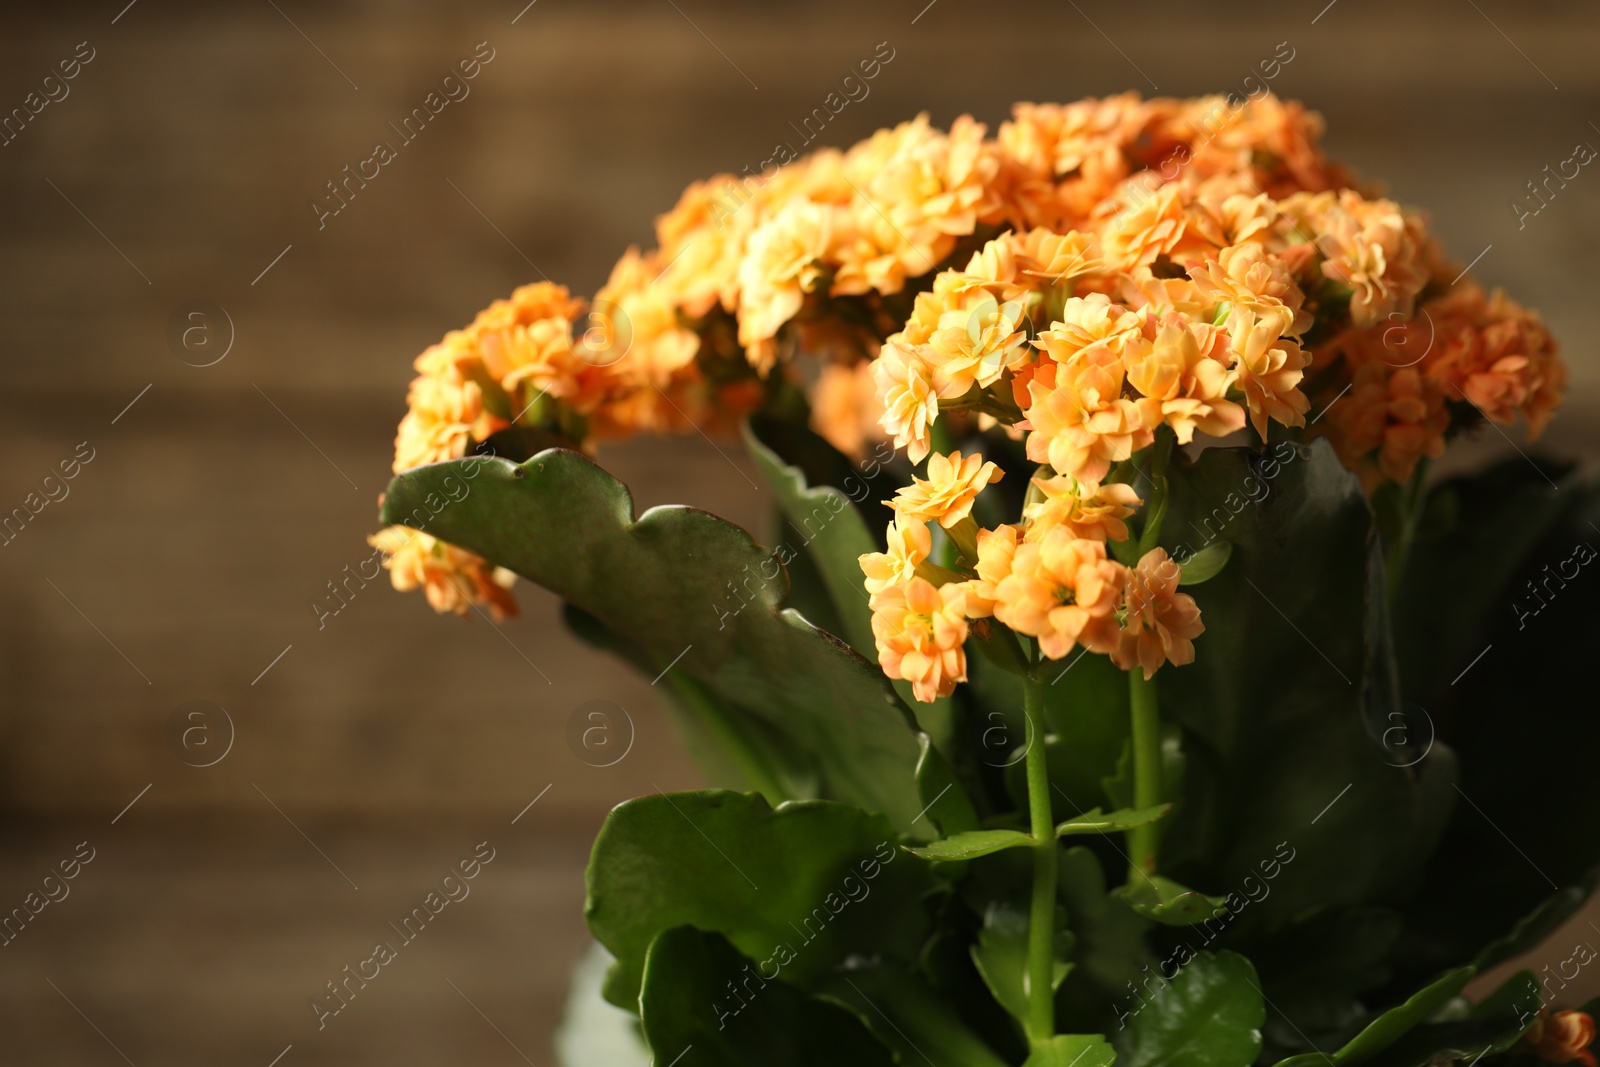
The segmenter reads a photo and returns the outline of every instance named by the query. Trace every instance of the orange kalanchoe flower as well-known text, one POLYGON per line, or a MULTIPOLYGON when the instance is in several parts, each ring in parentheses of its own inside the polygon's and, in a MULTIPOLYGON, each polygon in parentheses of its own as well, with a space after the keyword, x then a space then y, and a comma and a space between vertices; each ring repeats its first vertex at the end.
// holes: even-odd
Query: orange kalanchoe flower
MULTIPOLYGON (((1043 494, 1044 499, 1024 507, 1023 516, 1029 522, 1027 535, 1030 540, 1039 540, 1056 527, 1066 528, 1073 537, 1104 542, 1128 540, 1129 532, 1124 520, 1133 514, 1135 508, 1143 503, 1132 486, 1120 483, 1087 486, 1068 476, 1058 475, 1051 478, 1034 478, 1031 483, 1043 494)), ((979 546, 981 551, 983 542, 980 534, 979 546)))
POLYGON ((1050 659, 1061 659, 1079 645, 1096 652, 1107 653, 1116 648, 1119 640, 1116 614, 1127 569, 1107 558, 1103 542, 1074 538, 1068 529, 1057 527, 1038 541, 1027 541, 1016 547, 1008 573, 995 584, 994 617, 1015 631, 1037 638, 1041 652, 1050 659))
POLYGON ((992 530, 980 529, 976 537, 977 559, 975 566, 977 577, 967 583, 967 614, 969 618, 987 618, 994 614, 998 583, 1010 574, 1015 552, 1021 540, 1021 531, 1013 525, 1002 525, 992 530))
POLYGON ((1180 568, 1160 547, 1144 555, 1128 573, 1122 604, 1122 621, 1117 646, 1112 653, 1112 660, 1123 670, 1141 669, 1147 681, 1165 662, 1184 666, 1194 660, 1193 639, 1205 631, 1199 610, 1191 596, 1178 592, 1180 568))
POLYGON ((1077 358, 1067 365, 1043 361, 1029 384, 1030 405, 1025 413, 1032 430, 1026 444, 1028 458, 1037 463, 1047 462, 1059 472, 1085 482, 1098 483, 1106 477, 1112 463, 1121 461, 1154 442, 1153 430, 1162 421, 1160 401, 1123 397, 1125 371, 1120 358, 1104 365, 1077 358))
POLYGON ((872 364, 872 372, 884 410, 881 426, 891 436, 896 447, 906 449, 911 462, 920 462, 930 451, 929 429, 938 416, 938 397, 933 385, 931 369, 916 349, 891 341, 884 344, 879 356, 872 364))
POLYGON ((1395 368, 1376 360, 1357 367, 1350 393, 1328 410, 1328 432, 1345 464, 1354 469, 1370 492, 1385 478, 1403 485, 1409 482, 1419 459, 1442 455, 1450 419, 1442 392, 1415 367, 1395 368))
POLYGON ((963 645, 969 629, 964 610, 967 596, 966 583, 950 583, 939 588, 922 578, 914 577, 905 583, 887 587, 874 598, 872 624, 880 664, 887 676, 911 682, 915 698, 926 703, 953 692, 957 683, 967 681, 966 659, 963 645))
POLYGON ((884 412, 872 374, 872 363, 864 361, 851 366, 835 363, 824 365, 812 396, 811 426, 818 434, 843 453, 857 459, 866 453, 868 443, 885 440, 880 424, 884 412))
POLYGON ((1596 1026, 1593 1018, 1582 1011, 1564 1010, 1536 1020, 1523 1039, 1539 1059, 1552 1064, 1580 1063, 1587 1067, 1596 1067, 1596 1057, 1589 1049, 1595 1040, 1596 1026))
POLYGON ((390 527, 368 538, 368 543, 383 551, 392 586, 400 592, 422 587, 430 605, 438 612, 466 616, 473 607, 487 607, 495 622, 517 615, 517 607, 509 589, 515 579, 511 572, 493 565, 474 554, 450 545, 427 534, 402 527, 390 527))
POLYGON ((857 560, 865 576, 865 587, 874 597, 889 588, 909 581, 914 575, 917 566, 928 558, 931 551, 931 534, 925 522, 898 516, 887 528, 887 552, 862 554, 857 560))
POLYGON ((1188 444, 1197 430, 1217 438, 1244 428, 1245 409, 1225 397, 1240 372, 1229 368, 1227 335, 1208 323, 1188 323, 1178 313, 1169 313, 1161 322, 1153 343, 1128 350, 1129 382, 1144 396, 1160 403, 1161 413, 1181 444, 1188 444))
POLYGON ((931 522, 937 521, 948 530, 969 516, 976 497, 987 485, 1001 480, 1003 473, 996 464, 975 453, 964 457, 959 450, 946 455, 933 453, 928 460, 926 479, 914 477, 912 485, 902 488, 890 504, 901 518, 931 522))
POLYGON ((1298 345, 1284 336, 1293 322, 1288 308, 1261 310, 1236 305, 1230 312, 1227 323, 1231 355, 1253 427, 1262 438, 1266 438, 1269 419, 1286 426, 1302 426, 1310 402, 1298 388, 1311 359, 1298 345))

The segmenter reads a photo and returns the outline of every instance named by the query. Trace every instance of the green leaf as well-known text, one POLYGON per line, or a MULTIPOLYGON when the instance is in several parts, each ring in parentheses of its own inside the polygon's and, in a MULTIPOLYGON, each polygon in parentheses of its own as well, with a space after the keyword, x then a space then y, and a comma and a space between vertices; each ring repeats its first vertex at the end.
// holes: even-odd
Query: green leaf
POLYGON ((1054 1036, 1046 1047, 1035 1050, 1022 1067, 1110 1067, 1116 1059, 1116 1052, 1101 1034, 1071 1034, 1054 1036))
POLYGON ((965 832, 918 847, 906 846, 906 851, 928 860, 963 860, 972 859, 1010 848, 1032 847, 1035 840, 1028 834, 1008 829, 991 829, 965 832))
POLYGON ((1506 934, 1485 946, 1472 961, 1472 966, 1481 971, 1485 971, 1534 948, 1555 932, 1570 918, 1578 912, 1593 894, 1600 881, 1600 867, 1596 867, 1579 886, 1569 886, 1553 894, 1522 919, 1506 934))
POLYGON ((1129 988, 1147 978, 1159 962, 1144 940, 1151 921, 1131 910, 1117 895, 1107 893, 1101 862, 1090 848, 1081 845, 1065 849, 1058 861, 1059 894, 1067 909, 1068 925, 1075 937, 1074 968, 1065 981, 1063 994, 1059 1001, 1063 1025, 1074 1030, 1109 1031, 1117 1026, 1117 1016, 1125 1011, 1129 988))
POLYGON ((849 650, 836 638, 781 607, 788 587, 782 567, 741 529, 701 510, 677 506, 653 508, 635 522, 631 498, 623 485, 578 453, 550 449, 519 466, 484 456, 420 467, 395 477, 386 494, 381 516, 386 523, 426 525, 428 532, 521 574, 596 617, 606 628, 649 654, 662 670, 687 672, 728 707, 763 718, 812 756, 824 794, 885 815, 905 831, 922 808, 913 775, 919 752, 912 720, 877 667, 849 650))
POLYGON ((1234 545, 1228 567, 1192 592, 1206 626, 1192 665, 1164 670, 1156 676, 1164 716, 1182 727, 1186 767, 1183 802, 1166 829, 1162 866, 1199 885, 1238 886, 1286 846, 1296 857, 1275 880, 1270 897, 1250 905, 1231 934, 1244 940, 1315 908, 1364 905, 1412 893, 1456 801, 1453 760, 1443 743, 1413 767, 1397 766, 1378 741, 1394 708, 1390 689, 1381 683, 1390 659, 1383 616, 1368 606, 1385 594, 1373 571, 1377 548, 1367 496, 1324 439, 1308 444, 1280 440, 1261 450, 1213 447, 1192 460, 1177 454, 1168 474, 1172 497, 1164 529, 1168 551, 1184 558, 1224 539, 1234 545))
POLYGON ((892 958, 915 960, 930 922, 920 900, 936 886, 927 866, 897 850, 888 821, 841 804, 822 801, 790 802, 772 809, 760 795, 707 791, 654 795, 626 802, 612 811, 596 839, 586 877, 588 896, 585 912, 591 931, 618 959, 606 984, 606 997, 620 1006, 631 1006, 638 996, 646 948, 660 931, 686 924, 721 933, 765 969, 780 966, 786 981, 810 987, 848 955, 882 953, 892 958))
POLYGON ((1366 1062, 1397 1041, 1408 1032, 1425 1022, 1461 992, 1477 971, 1469 966, 1445 974, 1401 1004, 1382 1013, 1333 1055, 1334 1060, 1341 1067, 1352 1067, 1366 1062))
POLYGON ((920 797, 923 801, 927 817, 931 819, 943 835, 950 836, 975 830, 979 827, 978 815, 966 790, 956 777, 948 762, 933 744, 926 733, 919 735, 921 753, 916 770, 916 779, 920 797))
POLYGON ((1249 1067, 1261 1049, 1260 1029, 1265 1019, 1265 1007, 1253 967, 1245 957, 1229 952, 1201 953, 1192 959, 1134 1011, 1126 1029, 1117 1035, 1120 1067, 1249 1067))
POLYGON ((894 1050, 898 1063, 906 1065, 934 1063, 937 1067, 1007 1067, 1006 1063, 962 1022, 952 1005, 907 971, 894 966, 878 965, 841 971, 830 980, 826 996, 853 1012, 883 1044, 894 1050))
POLYGON ((754 1062, 781 1067, 892 1067, 893 1057, 856 1017, 837 1005, 805 994, 782 980, 780 970, 767 977, 721 935, 683 926, 664 931, 653 940, 647 955, 640 1004, 643 1029, 658 1065, 674 1064, 678 1067, 747 1067, 754 1062))
POLYGON ((1218 541, 1200 550, 1180 564, 1179 586, 1186 586, 1200 584, 1218 575, 1231 557, 1233 546, 1229 541, 1218 541))
MULTIPOLYGON (((772 803, 815 796, 818 789, 817 773, 792 740, 765 720, 733 710, 696 679, 682 672, 668 672, 658 684, 681 741, 705 776, 717 787, 759 791, 772 803)), ((613 633, 591 615, 568 603, 562 617, 571 631, 591 646, 618 655, 652 676, 660 671, 644 651, 613 633)))
MULTIPOLYGON (((977 941, 970 949, 972 961, 997 1002, 1019 1023, 1019 1033, 1025 1032, 1029 1008, 1026 986, 1028 959, 1028 912, 1021 907, 995 900, 986 908, 977 941)), ((1052 991, 1057 990, 1073 966, 1065 961, 1072 949, 1073 939, 1070 933, 1058 927, 1056 959, 1053 965, 1052 991)))
POLYGON ((1163 804, 1141 809, 1122 808, 1104 815, 1098 807, 1057 825, 1056 834, 1063 837, 1076 834, 1107 833, 1119 832, 1150 824, 1160 819, 1171 811, 1172 804, 1163 804))
POLYGON ((1473 640, 1487 612, 1504 612, 1517 594, 1505 595, 1508 584, 1559 519, 1591 487, 1584 473, 1569 474, 1554 487, 1521 457, 1512 457, 1490 468, 1452 480, 1434 489, 1429 501, 1451 496, 1458 501, 1459 518, 1451 531, 1410 554, 1395 603, 1396 635, 1408 696, 1426 702, 1442 691, 1483 644, 1473 640))
POLYGON ((1207 896, 1160 875, 1134 877, 1117 892, 1134 911, 1165 925, 1179 926, 1190 925, 1221 916, 1226 913, 1224 898, 1207 896))
POLYGON ((845 629, 841 635, 866 658, 876 657, 871 616, 858 557, 878 550, 878 545, 856 504, 871 501, 871 481, 854 473, 848 460, 828 443, 803 426, 754 415, 743 426, 743 440, 805 551, 814 559, 845 629), (812 469, 826 468, 845 488, 819 481, 819 475, 811 475, 787 455, 808 452, 812 469))

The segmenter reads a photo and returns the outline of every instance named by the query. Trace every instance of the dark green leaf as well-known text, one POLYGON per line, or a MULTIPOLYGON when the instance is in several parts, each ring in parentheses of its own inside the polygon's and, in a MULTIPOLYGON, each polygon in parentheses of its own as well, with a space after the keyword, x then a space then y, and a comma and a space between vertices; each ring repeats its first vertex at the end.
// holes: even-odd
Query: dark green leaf
POLYGON ((854 475, 846 458, 804 427, 755 416, 742 427, 745 444, 778 501, 804 551, 812 556, 844 627, 842 635, 864 657, 875 658, 871 616, 858 558, 879 548, 856 505, 870 501, 871 485, 865 478, 854 475), (811 481, 800 465, 779 451, 793 453, 803 449, 814 455, 813 469, 825 462, 838 479, 847 483, 844 487, 811 481))
POLYGON ((961 860, 972 859, 1010 848, 1031 847, 1035 843, 1030 835, 1013 830, 992 829, 971 831, 959 834, 918 847, 909 847, 905 850, 928 860, 961 860))
POLYGON ((1165 925, 1179 926, 1190 925, 1222 916, 1226 911, 1223 898, 1207 896, 1160 875, 1133 877, 1117 892, 1134 911, 1165 925))
POLYGON ((1354 1067, 1367 1061, 1397 1041, 1409 1031, 1422 1024, 1460 993, 1476 972, 1473 967, 1464 967, 1446 974, 1412 996, 1407 1001, 1381 1014, 1333 1055, 1338 1067, 1354 1067))
POLYGON ((664 931, 653 940, 646 959, 640 1005, 643 1028, 657 1064, 681 1067, 748 1067, 754 1063, 782 1067, 892 1067, 894 1057, 852 1014, 832 1003, 808 995, 781 980, 781 970, 760 974, 755 962, 742 955, 721 935, 684 926, 664 931))
POLYGON ((1589 487, 1581 473, 1560 478, 1556 488, 1520 457, 1514 457, 1486 470, 1452 480, 1432 491, 1433 498, 1454 497, 1459 503, 1459 520, 1448 534, 1410 553, 1396 601, 1396 636, 1408 696, 1428 703, 1482 646, 1472 641, 1486 613, 1507 611, 1506 587, 1541 540, 1589 487))
POLYGON ((943 835, 950 836, 978 829, 979 823, 978 817, 967 791, 956 777, 951 767, 926 733, 919 736, 921 754, 915 771, 920 798, 924 801, 926 816, 931 819, 943 835))
POLYGON ((1079 846, 1066 849, 1059 858, 1058 877, 1061 898, 1067 909, 1069 929, 1074 933, 1073 971, 1067 977, 1061 999, 1064 1026, 1076 1030, 1112 1031, 1117 1025, 1117 1017, 1131 1008, 1128 990, 1157 969, 1159 961, 1146 944, 1144 935, 1152 926, 1149 920, 1132 911, 1119 897, 1107 893, 1101 862, 1089 847, 1079 846))
POLYGON ((1057 825, 1055 833, 1059 836, 1119 832, 1150 824, 1165 816, 1172 808, 1172 804, 1163 804, 1141 809, 1122 808, 1104 815, 1098 807, 1057 825))
POLYGON ((685 924, 726 934, 736 947, 768 969, 781 966, 786 982, 810 986, 850 954, 880 954, 915 961, 929 922, 920 900, 935 884, 927 866, 895 848, 893 830, 884 819, 840 804, 821 801, 792 802, 773 809, 758 795, 711 790, 643 797, 612 810, 595 843, 587 874, 589 929, 618 958, 606 986, 607 998, 622 1007, 636 1002, 646 948, 660 931, 685 924))
POLYGON ((1193 591, 1207 630, 1196 642, 1196 662, 1157 674, 1163 714, 1183 727, 1187 766, 1184 799, 1164 837, 1163 868, 1193 885, 1237 887, 1285 847, 1298 857, 1276 879, 1270 897, 1249 907, 1240 924, 1263 930, 1315 908, 1361 905, 1412 891, 1455 801, 1452 760, 1441 743, 1416 767, 1401 767, 1377 742, 1388 711, 1383 687, 1367 677, 1388 670, 1388 636, 1368 602, 1385 594, 1371 572, 1376 545, 1367 498, 1326 440, 1306 445, 1281 440, 1264 449, 1212 448, 1191 461, 1177 455, 1169 472, 1171 503, 1163 533, 1175 558, 1225 540, 1235 546, 1227 568, 1193 591))
POLYGON ((913 777, 918 751, 912 720, 878 669, 796 614, 780 609, 788 586, 780 565, 739 528, 697 508, 658 506, 634 522, 628 490, 580 454, 551 449, 516 467, 502 460, 481 457, 420 467, 399 475, 390 484, 382 511, 385 522, 426 526, 428 532, 511 569, 577 605, 667 669, 690 673, 728 707, 765 718, 813 757, 825 794, 886 815, 901 829, 907 829, 922 807, 913 777))
POLYGON ((893 966, 880 965, 841 971, 829 981, 827 996, 853 1012, 881 1041, 895 1051, 898 1063, 906 1065, 934 1063, 938 1067, 1006 1067, 1005 1061, 967 1028, 950 1004, 907 971, 893 966))
MULTIPOLYGON (((986 908, 977 943, 971 946, 971 957, 985 983, 997 1001, 1019 1023, 1019 1033, 1026 1024, 1029 1009, 1026 988, 1028 949, 1028 914, 1024 909, 996 901, 986 908)), ((1056 959, 1053 965, 1052 991, 1057 990, 1073 965, 1065 961, 1072 950, 1073 939, 1070 933, 1058 927, 1056 959)))
POLYGON ((1200 584, 1217 575, 1231 558, 1232 544, 1227 541, 1217 541, 1200 550, 1180 564, 1180 586, 1186 586, 1200 584))
MULTIPOLYGON (((765 720, 732 710, 702 683, 683 672, 668 672, 659 684, 678 733, 697 766, 715 786, 761 792, 772 803, 816 796, 818 789, 817 774, 793 740, 765 720)), ((568 603, 562 613, 567 626, 586 643, 624 658, 644 673, 655 675, 659 670, 644 651, 617 636, 591 615, 568 603)))
POLYGON ((1120 1067, 1249 1067, 1261 1048, 1260 1028, 1265 1020, 1265 1008, 1250 961, 1234 953, 1199 953, 1134 1012, 1126 1030, 1117 1034, 1120 1067))

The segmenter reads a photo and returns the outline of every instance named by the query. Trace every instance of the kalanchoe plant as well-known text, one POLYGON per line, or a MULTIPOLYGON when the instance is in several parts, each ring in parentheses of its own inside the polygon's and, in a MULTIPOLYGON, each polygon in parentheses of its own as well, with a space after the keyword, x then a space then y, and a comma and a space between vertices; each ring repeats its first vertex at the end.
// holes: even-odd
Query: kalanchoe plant
POLYGON ((1596 883, 1600 814, 1588 767, 1600 730, 1555 683, 1600 633, 1582 598, 1558 595, 1593 557, 1600 498, 1584 476, 1523 458, 1445 482, 1427 475, 1449 440, 1491 423, 1540 431, 1559 402, 1566 370, 1539 319, 1498 293, 1488 297, 1446 258, 1419 215, 1371 194, 1319 150, 1320 118, 1275 98, 1143 101, 1131 95, 1070 105, 1019 105, 994 139, 968 118, 943 134, 921 119, 765 174, 696 184, 658 224, 659 249, 625 255, 591 306, 550 282, 524 287, 419 357, 378 536, 397 588, 423 587, 439 611, 512 613, 512 574, 556 592, 576 633, 664 683, 669 704, 716 789, 635 799, 613 811, 593 848, 586 918, 611 959, 602 994, 637 1017, 638 1046, 659 1065, 927 1064, 1104 1067, 1592 1062, 1593 1020, 1546 967, 1464 997, 1474 978, 1532 948, 1583 903, 1596 883), (779 508, 773 549, 703 510, 664 506, 636 516, 629 492, 583 453, 632 433, 741 433, 779 508))

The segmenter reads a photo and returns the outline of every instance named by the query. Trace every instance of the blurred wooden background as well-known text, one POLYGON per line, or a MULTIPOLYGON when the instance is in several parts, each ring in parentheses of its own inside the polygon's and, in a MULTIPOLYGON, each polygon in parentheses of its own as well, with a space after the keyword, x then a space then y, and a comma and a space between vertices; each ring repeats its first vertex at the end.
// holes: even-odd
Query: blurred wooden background
MULTIPOLYGON (((712 0, 346 3, 107 0, 0 14, 0 113, 9 113, 73 52, 94 57, 1 151, 1 511, 17 505, 83 441, 96 458, 0 555, 0 910, 21 903, 50 867, 87 839, 97 859, 0 954, 0 1032, 12 1063, 259 1063, 305 1064, 546 1063, 567 969, 583 945, 581 864, 605 810, 625 797, 697 784, 646 684, 562 631, 551 598, 521 586, 522 619, 502 629, 434 617, 422 601, 371 583, 321 629, 311 605, 366 549, 414 354, 495 297, 543 274, 589 293, 690 179, 759 162, 881 41, 895 56, 823 136, 841 145, 921 111, 999 122, 1013 100, 1066 100, 1132 89, 1178 95, 1229 91, 1285 41, 1295 52, 1272 86, 1327 115, 1329 150, 1426 208, 1462 263, 1486 249, 1476 273, 1541 309, 1568 347, 1574 389, 1548 444, 1571 455, 1600 452, 1592 261, 1600 177, 1584 172, 1520 230, 1509 201, 1583 140, 1600 146, 1600 14, 1591 3, 1506 0, 969 4, 958 0, 740 5, 712 0), (472 893, 320 1033, 308 1002, 481 840, 499 850, 472 893), (322 230, 309 204, 482 43, 494 51, 464 99, 451 103, 322 230), (567 718, 593 698, 624 706, 637 733, 629 756, 610 768, 587 767, 566 745, 567 718), (223 307, 235 335, 226 359, 203 369, 180 362, 168 342, 169 319, 193 299, 223 307), (225 707, 237 733, 227 757, 207 769, 185 765, 171 735, 174 709, 195 698, 225 707)), ((695 502, 759 531, 766 502, 699 438, 619 446, 604 457, 641 503, 695 502)))

